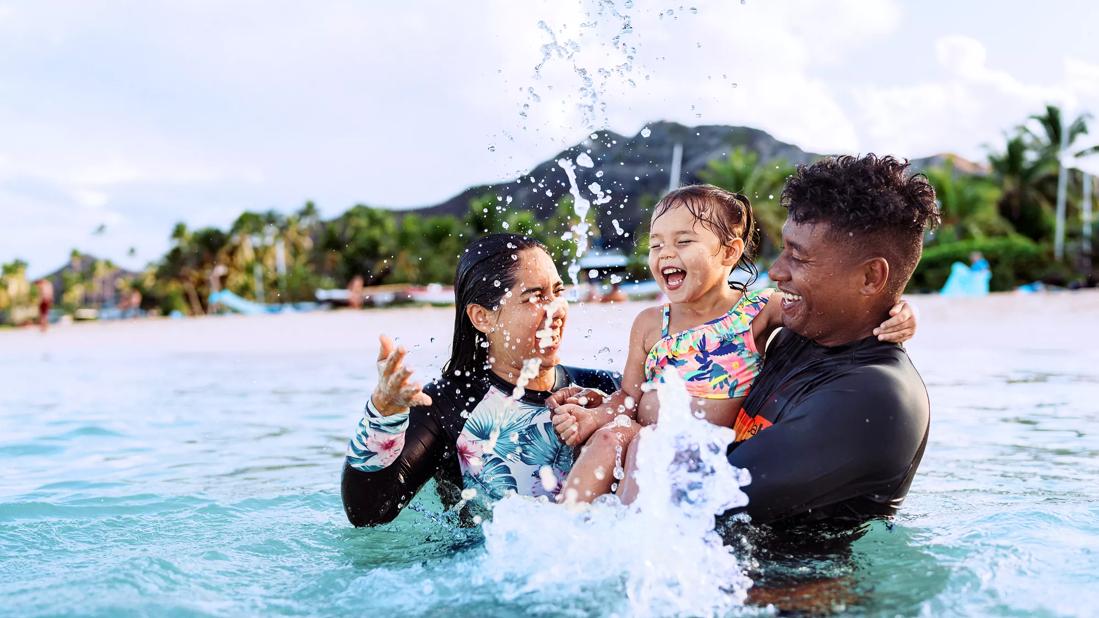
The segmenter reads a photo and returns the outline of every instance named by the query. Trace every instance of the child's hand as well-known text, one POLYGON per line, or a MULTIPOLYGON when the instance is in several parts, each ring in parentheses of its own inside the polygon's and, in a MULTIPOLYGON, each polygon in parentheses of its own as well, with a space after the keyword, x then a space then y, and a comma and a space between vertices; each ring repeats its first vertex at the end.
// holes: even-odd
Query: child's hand
POLYGON ((555 430, 566 445, 574 447, 584 443, 607 419, 607 415, 600 409, 589 409, 577 404, 565 404, 554 409, 551 419, 555 430))
POLYGON ((917 320, 915 308, 905 300, 901 301, 891 308, 889 313, 891 317, 874 329, 873 334, 877 336, 880 341, 902 343, 912 338, 916 331, 917 320))

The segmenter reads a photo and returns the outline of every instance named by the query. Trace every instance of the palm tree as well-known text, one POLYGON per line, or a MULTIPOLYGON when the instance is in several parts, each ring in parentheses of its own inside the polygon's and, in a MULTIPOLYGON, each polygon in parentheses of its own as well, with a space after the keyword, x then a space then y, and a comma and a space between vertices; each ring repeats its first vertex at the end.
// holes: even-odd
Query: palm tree
POLYGON ((710 161, 698 174, 699 180, 722 188, 745 195, 750 199, 761 238, 760 253, 774 254, 781 245, 781 230, 787 215, 778 200, 786 180, 794 170, 783 158, 760 164, 758 153, 737 146, 725 160, 710 161))
MULTIPOLYGON (((1036 127, 1030 127, 1024 126, 1023 131, 1027 138, 1030 146, 1040 153, 1042 157, 1057 160, 1062 150, 1062 139, 1066 138, 1064 143, 1071 153, 1074 145, 1078 138, 1088 133, 1087 121, 1092 117, 1087 113, 1079 115, 1066 126, 1063 122, 1064 115, 1062 110, 1058 107, 1053 105, 1047 105, 1044 113, 1030 116, 1036 127)), ((1094 147, 1086 150, 1091 151, 1099 148, 1094 147)))
POLYGON ((943 241, 974 239, 1007 234, 1013 231, 1010 223, 1001 216, 996 207, 1003 193, 990 179, 984 177, 958 174, 954 167, 953 160, 949 158, 945 166, 928 169, 926 175, 934 187, 940 207, 943 222, 937 237, 943 241))
POLYGON ((1000 215, 1010 223, 1021 234, 1037 241, 1048 238, 1053 228, 1052 202, 1056 192, 1057 162, 1049 157, 1037 155, 1028 146, 1028 140, 1024 132, 1020 131, 1013 136, 1008 136, 1003 152, 990 152, 989 159, 993 177, 1003 190, 997 205, 1000 215))

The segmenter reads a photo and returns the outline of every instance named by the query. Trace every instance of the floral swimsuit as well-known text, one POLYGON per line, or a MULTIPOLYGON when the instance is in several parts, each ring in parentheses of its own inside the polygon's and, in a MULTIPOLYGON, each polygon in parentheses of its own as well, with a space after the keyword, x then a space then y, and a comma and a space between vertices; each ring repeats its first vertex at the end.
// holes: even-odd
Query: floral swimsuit
POLYGON ((756 347, 751 327, 752 322, 766 305, 775 289, 770 288, 759 291, 744 293, 731 310, 723 316, 701 325, 673 334, 669 333, 670 305, 663 305, 662 337, 650 350, 645 361, 645 381, 660 380, 664 369, 674 367, 686 383, 687 390, 692 397, 711 399, 733 399, 746 396, 751 385, 760 370, 762 356, 756 347))
MULTIPOLYGON (((517 400, 512 397, 514 386, 486 370, 474 376, 442 377, 423 389, 432 397, 432 405, 415 407, 406 413, 382 417, 369 407, 347 447, 343 484, 344 503, 350 518, 360 526, 391 520, 431 477, 447 487, 448 494, 498 499, 510 493, 534 496, 555 496, 573 464, 573 451, 562 442, 553 428, 545 401, 551 393, 529 390, 517 400)), ((572 385, 596 388, 609 392, 617 390, 619 377, 609 372, 558 366, 554 389, 572 385)), ((444 503, 457 501, 444 496, 444 503)))

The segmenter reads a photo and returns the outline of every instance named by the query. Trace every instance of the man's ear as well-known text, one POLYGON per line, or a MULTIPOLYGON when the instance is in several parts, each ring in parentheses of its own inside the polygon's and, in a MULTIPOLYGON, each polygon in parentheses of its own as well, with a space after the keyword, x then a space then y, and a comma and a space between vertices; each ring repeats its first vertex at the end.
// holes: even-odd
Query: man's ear
POLYGON ((489 333, 494 327, 492 318, 493 312, 478 304, 469 304, 466 308, 466 313, 474 328, 483 334, 489 333))
POLYGON ((882 257, 874 257, 863 262, 862 267, 863 282, 860 288, 860 293, 866 296, 876 296, 884 290, 888 283, 890 272, 890 267, 888 261, 882 257))

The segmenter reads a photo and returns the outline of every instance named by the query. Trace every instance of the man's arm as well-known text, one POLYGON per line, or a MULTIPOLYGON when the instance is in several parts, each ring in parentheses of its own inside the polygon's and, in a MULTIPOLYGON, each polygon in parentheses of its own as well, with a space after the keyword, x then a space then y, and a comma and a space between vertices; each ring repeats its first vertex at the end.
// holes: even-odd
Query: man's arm
POLYGON ((922 449, 929 417, 926 405, 919 406, 920 396, 906 390, 910 388, 881 367, 865 367, 822 387, 786 413, 779 421, 733 448, 728 457, 730 463, 751 472, 752 482, 745 489, 750 501, 744 509, 756 523, 765 523, 808 512, 859 497, 886 504, 896 497, 922 449))

